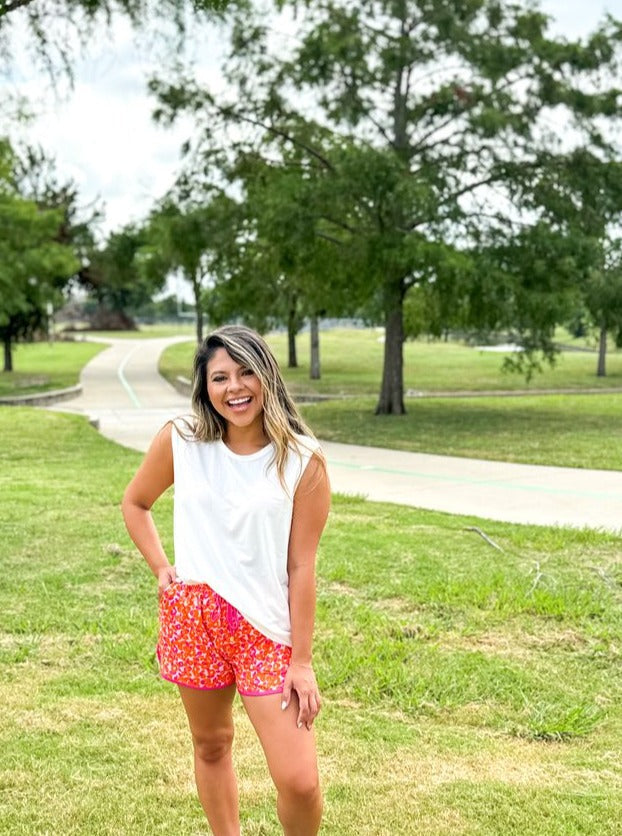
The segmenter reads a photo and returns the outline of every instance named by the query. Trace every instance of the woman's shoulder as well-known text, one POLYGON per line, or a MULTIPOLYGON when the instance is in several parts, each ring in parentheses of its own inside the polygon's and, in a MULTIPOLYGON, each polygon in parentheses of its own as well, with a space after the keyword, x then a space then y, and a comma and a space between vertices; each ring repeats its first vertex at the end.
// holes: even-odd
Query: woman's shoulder
POLYGON ((321 451, 321 446, 319 441, 313 436, 305 434, 295 433, 293 435, 293 441, 291 445, 297 452, 305 457, 309 457, 321 451))
POLYGON ((172 430, 174 429, 177 435, 186 440, 196 440, 196 421, 193 415, 180 415, 170 420, 168 423, 172 430))

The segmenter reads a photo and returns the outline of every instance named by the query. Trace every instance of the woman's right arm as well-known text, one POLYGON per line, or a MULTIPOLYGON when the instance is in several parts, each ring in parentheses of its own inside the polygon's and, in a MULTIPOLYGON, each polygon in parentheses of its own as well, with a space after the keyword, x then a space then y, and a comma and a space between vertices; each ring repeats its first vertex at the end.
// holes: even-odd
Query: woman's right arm
POLYGON ((160 595, 168 585, 175 580, 175 568, 170 563, 165 553, 151 514, 151 508, 160 495, 173 484, 174 476, 171 434, 173 430, 169 422, 154 438, 137 472, 125 490, 121 506, 125 523, 130 536, 158 580, 158 591, 160 595))

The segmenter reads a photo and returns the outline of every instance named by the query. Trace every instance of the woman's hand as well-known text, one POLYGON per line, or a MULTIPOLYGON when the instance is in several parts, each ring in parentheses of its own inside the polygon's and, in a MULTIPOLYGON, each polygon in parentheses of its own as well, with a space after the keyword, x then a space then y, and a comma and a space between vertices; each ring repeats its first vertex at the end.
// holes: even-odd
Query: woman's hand
POLYGON ((313 669, 311 665, 292 663, 287 672, 285 678, 281 708, 285 710, 290 703, 292 692, 295 692, 298 698, 298 709, 297 724, 298 728, 306 727, 310 731, 314 720, 321 708, 321 698, 313 669))
POLYGON ((158 597, 161 597, 164 592, 172 583, 176 582, 176 571, 174 566, 169 565, 158 570, 157 574, 158 582, 158 597))

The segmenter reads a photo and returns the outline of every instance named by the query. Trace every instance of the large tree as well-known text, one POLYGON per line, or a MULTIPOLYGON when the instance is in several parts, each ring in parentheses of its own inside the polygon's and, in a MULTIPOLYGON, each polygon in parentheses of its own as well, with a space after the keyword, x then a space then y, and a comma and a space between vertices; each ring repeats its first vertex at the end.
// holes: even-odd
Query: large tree
MULTIPOLYGON (((269 158, 283 158, 286 147, 304 148, 328 199, 316 217, 315 232, 333 243, 351 288, 366 288, 368 304, 376 306, 385 323, 385 356, 377 413, 403 413, 403 305, 409 288, 437 281, 438 266, 446 259, 448 248, 475 248, 490 229, 505 229, 508 213, 524 223, 518 207, 509 206, 510 185, 534 178, 553 135, 540 116, 559 116, 580 133, 590 129, 583 115, 618 117, 618 93, 606 71, 614 67, 620 28, 611 20, 583 43, 560 42, 547 35, 547 18, 533 6, 507 0, 316 0, 304 3, 282 0, 278 7, 297 7, 297 36, 273 50, 272 27, 245 14, 233 29, 231 54, 226 69, 236 95, 227 101, 185 77, 175 84, 153 85, 168 115, 190 109, 212 135, 219 116, 226 123, 247 126, 247 138, 269 158)), ((445 282, 447 293, 453 293, 450 281, 445 282)))

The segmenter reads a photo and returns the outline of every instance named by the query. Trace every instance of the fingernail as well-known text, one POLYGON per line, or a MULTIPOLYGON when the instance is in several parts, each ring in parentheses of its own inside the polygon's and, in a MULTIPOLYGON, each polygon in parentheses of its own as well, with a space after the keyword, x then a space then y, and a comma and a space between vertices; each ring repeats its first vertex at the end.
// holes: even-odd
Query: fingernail
POLYGON ((285 710, 287 706, 287 703, 284 699, 281 704, 281 709, 284 710, 285 710))
POLYGON ((302 722, 299 722, 297 725, 298 729, 302 728, 302 722))

